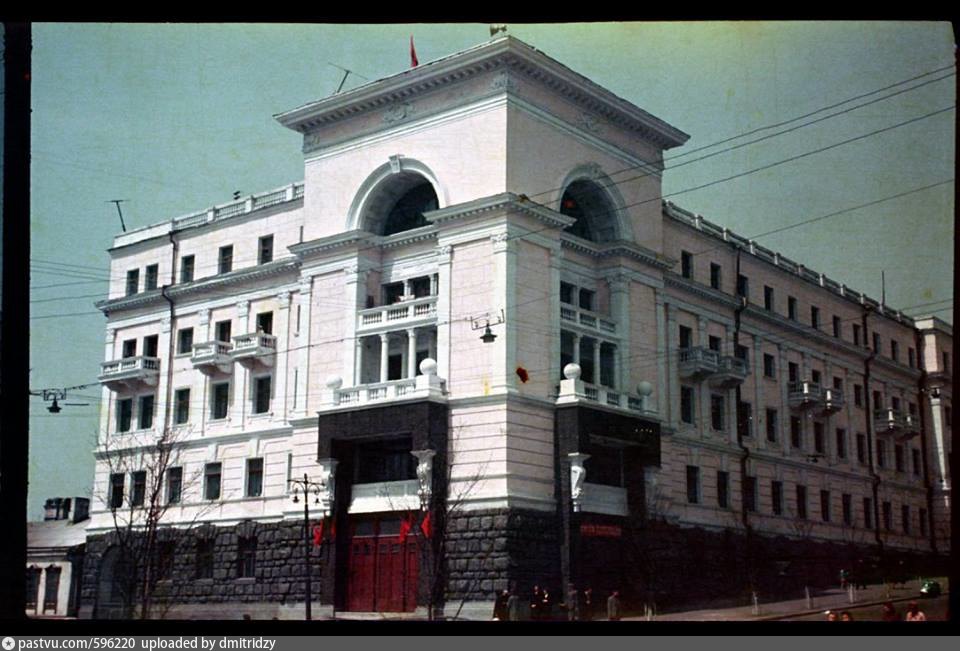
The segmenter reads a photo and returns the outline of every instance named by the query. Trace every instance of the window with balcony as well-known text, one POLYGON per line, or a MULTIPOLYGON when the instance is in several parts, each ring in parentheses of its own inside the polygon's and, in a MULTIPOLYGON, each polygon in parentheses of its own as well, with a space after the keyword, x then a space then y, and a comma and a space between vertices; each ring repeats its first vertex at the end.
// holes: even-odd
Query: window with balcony
POLYGON ((735 357, 743 361, 749 366, 749 350, 747 346, 737 345, 735 351, 735 357))
POLYGON ((822 385, 822 376, 820 371, 816 369, 811 369, 811 378, 812 382, 818 385, 822 385))
POLYGON ((158 335, 151 335, 143 338, 143 355, 147 357, 158 357, 158 343, 159 339, 158 335))
POLYGON ((174 423, 178 425, 187 423, 189 421, 190 405, 190 388, 182 388, 176 390, 174 396, 174 423))
POLYGON ((168 504, 180 504, 182 497, 183 471, 182 467, 172 467, 166 470, 166 495, 168 504))
POLYGON ((863 408, 863 386, 856 384, 854 386, 854 403, 856 407, 863 408))
POLYGON ((861 326, 858 324, 853 324, 852 328, 853 330, 853 343, 857 346, 861 345, 861 326))
POLYGON ((782 515, 783 511, 783 485, 782 481, 773 480, 771 483, 772 509, 772 513, 775 515, 782 515))
POLYGON ((831 509, 830 492, 826 490, 820 490, 820 502, 821 518, 823 522, 831 522, 831 509))
POLYGON ((268 235, 259 238, 258 243, 258 264, 262 265, 271 262, 273 258, 274 235, 268 235))
POLYGON ((882 512, 883 524, 884 530, 888 531, 892 531, 893 527, 892 518, 892 503, 888 501, 884 501, 882 504, 882 512))
POLYGON ((138 410, 138 429, 148 429, 152 427, 153 423, 155 397, 153 394, 139 397, 138 410))
POLYGON ((710 335, 708 338, 708 346, 711 351, 719 352, 721 351, 722 341, 720 337, 710 335))
POLYGON ((788 362, 788 376, 790 384, 794 384, 799 382, 799 367, 796 363, 792 362, 788 362))
POLYGON ((579 291, 579 308, 592 311, 595 309, 595 292, 590 290, 581 288, 579 291))
POLYGON ((681 385, 680 392, 680 415, 682 423, 690 424, 694 424, 694 392, 693 388, 689 386, 681 385))
POLYGON ((763 353, 763 361, 764 377, 776 380, 776 363, 774 355, 763 353))
POLYGON ((238 537, 238 544, 237 573, 237 578, 252 579, 256 577, 256 562, 257 538, 253 536, 251 537, 238 537))
POLYGON ((813 422, 814 440, 814 449, 817 454, 825 454, 826 450, 825 444, 824 429, 823 423, 817 422, 813 422))
POLYGON ((742 438, 747 438, 752 436, 752 407, 751 403, 745 402, 738 402, 737 419, 738 435, 742 438))
POLYGON ((117 400, 117 431, 121 433, 130 431, 132 423, 133 400, 130 398, 126 398, 117 400))
POLYGON ((898 342, 891 340, 890 345, 890 351, 891 359, 896 362, 899 362, 899 346, 898 342))
POLYGON ((881 354, 881 337, 879 333, 875 332, 872 334, 873 342, 873 349, 877 354, 881 354))
POLYGON ((211 419, 215 420, 224 419, 228 416, 228 410, 230 383, 228 382, 214 383, 211 388, 212 399, 211 402, 211 419))
POLYGON ((146 491, 146 471, 136 471, 131 474, 131 505, 137 507, 142 507, 144 503, 146 491))
POLYGON ((692 329, 686 326, 680 325, 679 328, 679 348, 682 350, 692 348, 692 329))
POLYGON ((215 333, 216 341, 226 343, 231 343, 232 325, 232 321, 230 320, 220 321, 215 323, 215 333))
POLYGON ((191 326, 190 328, 182 328, 178 330, 177 341, 177 354, 190 354, 192 351, 194 330, 191 326))
POLYGON ((410 292, 414 299, 424 298, 431 296, 431 281, 429 276, 421 276, 409 280, 410 292))
POLYGON ((865 497, 862 501, 863 505, 864 527, 867 529, 873 529, 873 504, 871 498, 865 497))
POLYGON ((405 295, 405 284, 402 282, 394 282, 382 285, 381 291, 382 295, 383 305, 392 305, 400 302, 405 295))
POLYGON ((886 468, 886 443, 882 440, 876 440, 877 466, 880 468, 886 468))
POLYGON ((268 334, 272 334, 273 318, 273 311, 258 313, 256 319, 256 328, 259 333, 268 334))
POLYGON ((225 274, 232 271, 233 263, 233 246, 230 245, 219 247, 218 256, 218 274, 225 274))
POLYGON ((842 515, 843 524, 847 526, 853 526, 852 495, 844 493, 841 497, 842 515))
POLYGON ((157 288, 158 284, 158 267, 157 263, 152 265, 148 265, 145 269, 145 291, 153 290, 157 288))
POLYGON ((204 473, 204 498, 207 500, 218 500, 221 495, 222 464, 219 462, 215 462, 205 464, 204 473))
POLYGON ((246 470, 246 497, 260 497, 263 493, 263 477, 264 463, 262 458, 247 459, 246 470))
POLYGON ((833 336, 837 338, 842 338, 842 324, 840 316, 833 316, 832 318, 833 336))
POLYGON ((108 500, 111 509, 121 508, 123 504, 125 479, 124 473, 112 473, 110 476, 110 483, 108 500))
POLYGON ((196 561, 195 574, 195 579, 212 579, 214 568, 214 547, 215 541, 211 538, 199 538, 196 542, 196 553, 195 557, 196 561))
POLYGON ((729 474, 724 471, 717 471, 717 499, 718 507, 725 509, 729 507, 729 474))
POLYGON ((798 307, 797 298, 788 295, 788 318, 791 320, 797 320, 797 313, 798 307))
POLYGON ((693 279, 693 254, 687 251, 681 251, 681 276, 688 279, 693 279))
POLYGON ((137 345, 137 339, 130 339, 124 341, 122 345, 122 351, 121 356, 126 359, 136 357, 137 345))
POLYGON ((764 286, 764 307, 766 311, 771 311, 771 312, 775 310, 775 296, 774 289, 768 286, 764 286))
POLYGON ((715 394, 711 394, 711 424, 714 431, 723 431, 725 428, 725 399, 723 395, 715 394))
POLYGON ((574 285, 564 282, 560 282, 560 301, 565 304, 572 305, 574 304, 574 297, 576 289, 574 285))
POLYGON ((914 348, 908 346, 907 353, 908 361, 908 365, 911 369, 916 367, 916 352, 914 348))
POLYGON ((749 281, 748 277, 742 274, 738 274, 737 281, 737 296, 745 298, 749 298, 749 281))
POLYGON ((778 439, 778 411, 775 409, 766 408, 766 438, 768 442, 775 443, 778 439))
POLYGON ((714 289, 721 290, 721 266, 715 263, 710 263, 710 286, 714 289))
POLYGON ((819 308, 815 306, 811 306, 810 310, 811 326, 815 328, 819 329, 820 325, 820 312, 819 308))
POLYGON ((743 507, 746 512, 755 512, 757 509, 758 498, 757 491, 757 482, 756 477, 750 476, 744 476, 743 495, 743 507))
POLYGON ((892 409, 899 412, 901 407, 900 398, 896 396, 892 396, 890 399, 892 409))
POLYGON ((254 378, 253 397, 253 413, 257 415, 270 412, 272 376, 267 375, 265 376, 254 378))
POLYGON ((844 461, 847 457, 847 442, 846 429, 842 428, 836 428, 836 446, 837 458, 844 461))
POLYGON ((355 483, 361 484, 416 479, 416 460, 410 453, 412 449, 412 439, 407 437, 357 444, 355 448, 355 483))
POLYGON ((884 403, 882 397, 881 391, 873 391, 872 393, 873 405, 874 409, 881 409, 884 407, 884 403))
POLYGON ((194 281, 195 267, 195 255, 186 255, 181 258, 180 275, 180 283, 186 283, 194 281))
POLYGON ((699 467, 688 465, 686 468, 686 476, 687 502, 691 504, 700 504, 700 488, 699 467))
POLYGON ((922 466, 921 459, 921 451, 915 448, 911 450, 913 475, 920 477, 921 473, 922 466))
POLYGON ((866 445, 866 438, 865 434, 859 433, 856 436, 856 447, 857 459, 860 464, 865 465, 867 460, 866 445))
POLYGON ((807 490, 805 486, 801 485, 797 485, 796 488, 797 518, 802 519, 807 519, 807 490))
POLYGON ((139 290, 139 269, 134 269, 132 270, 128 270, 126 276, 126 283, 125 294, 129 296, 137 294, 139 290))
POLYGON ((791 447, 795 449, 800 449, 802 446, 802 440, 801 419, 796 416, 790 416, 790 427, 791 447))

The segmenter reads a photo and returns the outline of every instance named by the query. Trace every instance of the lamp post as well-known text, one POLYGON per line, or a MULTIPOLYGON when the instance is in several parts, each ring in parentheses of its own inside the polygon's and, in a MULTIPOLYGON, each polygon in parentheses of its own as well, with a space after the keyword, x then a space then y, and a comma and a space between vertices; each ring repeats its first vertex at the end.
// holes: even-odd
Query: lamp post
POLYGON ((312 574, 310 560, 311 553, 309 499, 311 492, 314 496, 314 502, 320 505, 321 517, 326 517, 331 502, 330 493, 332 486, 333 472, 332 467, 320 481, 313 481, 305 472, 302 479, 292 479, 288 480, 293 486, 293 503, 299 503, 299 494, 302 492, 304 505, 304 538, 305 588, 305 620, 312 620, 312 574))

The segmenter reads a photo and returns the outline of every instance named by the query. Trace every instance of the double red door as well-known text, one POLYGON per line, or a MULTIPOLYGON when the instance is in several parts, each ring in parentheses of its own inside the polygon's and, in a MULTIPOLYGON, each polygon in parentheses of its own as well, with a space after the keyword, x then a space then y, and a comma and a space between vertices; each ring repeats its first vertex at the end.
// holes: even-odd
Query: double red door
POLYGON ((359 519, 352 521, 348 565, 347 610, 365 612, 408 612, 415 610, 416 602, 419 557, 416 536, 408 535, 402 545, 399 533, 400 527, 400 518, 396 516, 359 519))

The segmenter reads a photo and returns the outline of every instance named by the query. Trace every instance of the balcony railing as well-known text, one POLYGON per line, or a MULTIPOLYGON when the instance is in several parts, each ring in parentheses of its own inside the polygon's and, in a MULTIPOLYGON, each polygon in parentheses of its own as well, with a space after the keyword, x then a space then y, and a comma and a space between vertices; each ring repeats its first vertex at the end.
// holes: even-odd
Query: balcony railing
POLYGON ((805 409, 817 407, 822 407, 824 403, 824 394, 823 389, 820 384, 810 381, 802 381, 789 384, 788 403, 791 408, 805 409))
POLYGON ((874 425, 877 434, 891 434, 898 435, 903 433, 905 424, 905 420, 903 415, 899 410, 891 408, 882 408, 874 410, 874 425))
POLYGON ((824 399, 823 410, 826 412, 836 412, 842 409, 845 403, 844 396, 842 389, 834 388, 828 388, 824 390, 824 399))
POLYGON ((679 350, 679 375, 683 378, 702 378, 713 374, 717 372, 720 366, 720 354, 716 351, 702 347, 693 347, 679 350))
POLYGON ((191 358, 194 368, 206 373, 217 371, 225 372, 228 371, 233 359, 231 355, 233 348, 230 342, 210 341, 211 342, 195 343, 193 347, 191 358))
MULTIPOLYGON (((633 396, 606 386, 580 382, 583 391, 577 397, 608 406, 628 410, 649 417, 656 418, 656 411, 644 408, 643 400, 638 396, 633 396)), ((558 395, 561 391, 561 387, 557 387, 558 395)))
POLYGON ((616 334, 617 330, 616 323, 600 314, 568 304, 562 303, 560 309, 561 320, 579 324, 591 329, 610 334, 616 334))
POLYGON ((273 335, 257 332, 233 337, 233 347, 230 353, 233 360, 243 363, 257 362, 269 366, 275 362, 277 337, 273 335))
POLYGON ((134 385, 140 383, 153 386, 157 383, 160 367, 160 361, 158 357, 136 356, 101 363, 100 382, 110 387, 115 387, 125 385, 134 385))
POLYGON ((389 305, 365 309, 358 312, 358 320, 357 327, 358 331, 372 331, 413 326, 432 323, 436 318, 436 295, 400 302, 389 305))
MULTIPOLYGON (((417 383, 416 378, 409 378, 379 383, 375 383, 345 388, 338 388, 333 390, 333 404, 338 406, 353 405, 362 405, 370 403, 413 397, 417 390, 417 383)), ((445 382, 440 381, 441 388, 445 386, 445 382)))
POLYGON ((731 356, 723 356, 719 358, 719 364, 717 370, 709 379, 711 385, 724 388, 730 388, 741 384, 749 373, 749 366, 745 360, 731 356))

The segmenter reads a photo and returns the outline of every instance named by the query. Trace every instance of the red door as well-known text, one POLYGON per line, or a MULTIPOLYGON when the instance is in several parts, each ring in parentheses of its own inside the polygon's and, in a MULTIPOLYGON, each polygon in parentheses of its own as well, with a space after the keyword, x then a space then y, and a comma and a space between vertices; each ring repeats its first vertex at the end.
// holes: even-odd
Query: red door
POLYGON ((382 518, 359 520, 353 523, 349 555, 347 609, 352 611, 375 612, 395 612, 414 611, 416 604, 418 565, 417 542, 415 536, 408 536, 405 545, 401 545, 399 534, 399 519, 396 515, 382 518))
POLYGON ((375 596, 373 589, 376 573, 375 551, 376 539, 374 532, 373 522, 357 522, 352 525, 352 534, 348 564, 348 582, 347 609, 351 611, 374 612, 375 596))

